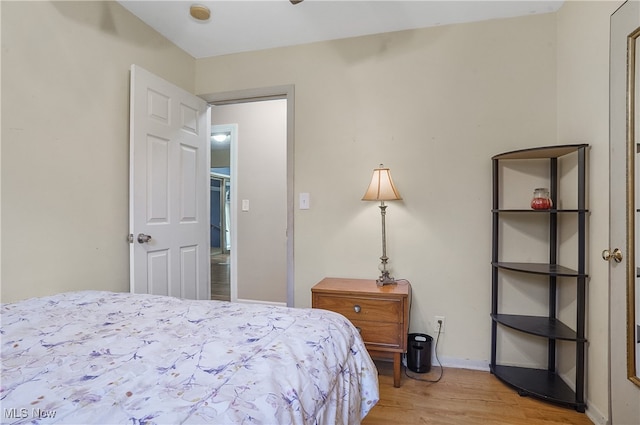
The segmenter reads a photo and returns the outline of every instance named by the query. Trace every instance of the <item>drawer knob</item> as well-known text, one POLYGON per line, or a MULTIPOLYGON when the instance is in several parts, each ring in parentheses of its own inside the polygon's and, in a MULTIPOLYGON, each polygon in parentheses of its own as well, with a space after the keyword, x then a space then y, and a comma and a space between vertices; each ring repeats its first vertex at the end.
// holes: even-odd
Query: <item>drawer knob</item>
POLYGON ((354 311, 357 313, 359 313, 361 311, 361 307, 359 305, 355 305, 354 307, 354 311))

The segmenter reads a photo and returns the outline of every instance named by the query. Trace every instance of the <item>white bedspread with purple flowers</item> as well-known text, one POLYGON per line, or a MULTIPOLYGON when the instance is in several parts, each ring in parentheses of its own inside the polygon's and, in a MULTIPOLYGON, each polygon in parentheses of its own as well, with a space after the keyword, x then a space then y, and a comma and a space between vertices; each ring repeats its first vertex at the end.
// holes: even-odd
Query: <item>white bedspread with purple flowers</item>
POLYGON ((2 305, 0 334, 2 363, 0 389, 2 423, 139 424, 358 424, 378 400, 377 371, 354 327, 342 316, 327 311, 209 301, 182 300, 170 297, 91 291, 67 293, 2 305))

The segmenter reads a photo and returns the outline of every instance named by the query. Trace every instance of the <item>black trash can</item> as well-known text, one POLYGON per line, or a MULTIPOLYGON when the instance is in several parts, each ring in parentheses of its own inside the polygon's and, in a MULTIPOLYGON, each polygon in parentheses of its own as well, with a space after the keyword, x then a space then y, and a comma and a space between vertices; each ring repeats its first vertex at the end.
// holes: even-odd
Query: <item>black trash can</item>
POLYGON ((426 373, 430 371, 431 365, 431 351, 432 337, 426 334, 418 333, 408 334, 407 362, 407 366, 411 371, 419 373, 426 373))

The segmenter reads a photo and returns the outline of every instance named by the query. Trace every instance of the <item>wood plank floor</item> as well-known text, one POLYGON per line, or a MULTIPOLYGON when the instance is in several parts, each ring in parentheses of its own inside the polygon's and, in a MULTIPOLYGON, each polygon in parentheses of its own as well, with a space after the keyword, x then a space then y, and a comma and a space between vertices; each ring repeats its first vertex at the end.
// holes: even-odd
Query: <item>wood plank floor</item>
POLYGON ((211 256, 211 299, 215 300, 228 301, 230 300, 230 275, 229 254, 217 254, 211 256))
MULTIPOLYGON (((439 383, 422 382, 410 379, 403 372, 401 388, 393 388, 393 378, 392 363, 376 361, 379 373, 380 400, 363 421, 363 425, 386 425, 390 424, 405 425, 423 424, 438 425, 594 425, 587 416, 574 410, 556 406, 530 397, 520 397, 517 392, 500 381, 489 372, 461 369, 445 368, 443 377, 439 383)), ((431 371, 425 374, 407 373, 420 379, 435 380, 439 373, 439 367, 432 367, 431 371)))

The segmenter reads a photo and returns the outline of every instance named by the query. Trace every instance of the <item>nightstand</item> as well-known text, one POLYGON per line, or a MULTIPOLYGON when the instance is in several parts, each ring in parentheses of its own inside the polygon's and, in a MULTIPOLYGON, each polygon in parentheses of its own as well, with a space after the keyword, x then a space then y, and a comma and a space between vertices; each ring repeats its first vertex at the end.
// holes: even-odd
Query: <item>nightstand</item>
POLYGON ((394 364, 394 387, 399 387, 401 379, 401 354, 406 352, 409 326, 409 316, 411 300, 411 285, 405 281, 393 285, 377 286, 375 280, 363 279, 325 278, 312 288, 312 307, 322 309, 330 310, 341 314, 350 320, 359 331, 371 357, 375 358, 392 359, 394 364))

